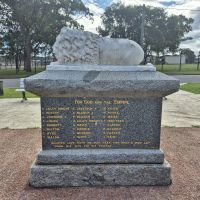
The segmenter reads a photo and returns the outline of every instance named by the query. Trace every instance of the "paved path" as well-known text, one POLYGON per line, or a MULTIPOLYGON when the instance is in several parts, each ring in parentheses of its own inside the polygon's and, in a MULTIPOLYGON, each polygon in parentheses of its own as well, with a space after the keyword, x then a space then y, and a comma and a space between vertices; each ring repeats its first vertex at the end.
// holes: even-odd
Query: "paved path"
POLYGON ((163 128, 161 132, 161 147, 165 153, 165 158, 168 160, 172 167, 172 185, 168 186, 146 186, 136 187, 132 186, 126 187, 89 187, 77 187, 55 188, 36 188, 38 189, 33 188, 28 185, 28 177, 31 166, 36 157, 36 153, 41 149, 41 131, 38 129, 28 129, 20 130, 0 129, 0 150, 1 154, 0 175, 0 199, 3 200, 200 200, 200 162, 199 164, 200 157, 199 149, 200 141, 200 128, 163 128))
POLYGON ((180 91, 171 95, 167 96, 167 100, 164 100, 163 103, 162 122, 162 126, 177 127, 196 127, 194 126, 200 127, 200 95, 194 94, 180 90, 180 91))
MULTIPOLYGON (((177 127, 189 127, 196 126, 200 127, 200 95, 197 95, 182 91, 178 92, 167 97, 167 100, 164 100, 163 108, 162 121, 162 126, 177 127)), ((20 103, 21 99, 0 99, 0 128, 9 128, 13 129, 28 128, 32 128, 41 127, 40 104, 39 97, 34 99, 28 99, 28 102, 20 103)))
POLYGON ((34 128, 41 127, 40 105, 40 99, 38 98, 34 98, 30 99, 29 98, 27 102, 21 102, 21 98, 15 98, 11 99, 0 99, 0 129, 3 128, 19 129, 20 128, 34 128))

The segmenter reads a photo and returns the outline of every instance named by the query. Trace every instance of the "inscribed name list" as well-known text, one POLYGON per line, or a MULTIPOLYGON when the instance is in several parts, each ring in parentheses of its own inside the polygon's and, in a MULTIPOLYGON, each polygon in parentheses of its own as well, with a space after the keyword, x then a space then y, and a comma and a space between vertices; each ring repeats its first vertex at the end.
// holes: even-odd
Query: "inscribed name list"
POLYGON ((161 100, 156 98, 97 98, 75 98, 53 97, 42 97, 41 100, 42 128, 42 133, 43 149, 71 149, 90 148, 94 149, 103 148, 124 148, 147 149, 159 149, 160 133, 160 124, 161 104, 161 100))

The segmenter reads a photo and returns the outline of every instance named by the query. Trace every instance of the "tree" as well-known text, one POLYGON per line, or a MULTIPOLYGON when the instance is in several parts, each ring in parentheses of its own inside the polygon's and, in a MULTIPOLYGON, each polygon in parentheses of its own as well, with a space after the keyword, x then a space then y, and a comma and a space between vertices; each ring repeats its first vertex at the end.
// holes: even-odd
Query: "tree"
POLYGON ((195 58, 196 58, 194 51, 190 50, 192 49, 186 48, 184 49, 182 49, 182 54, 186 56, 186 63, 191 64, 195 62, 195 58))
POLYGON ((13 28, 11 28, 8 30, 2 30, 1 33, 0 38, 1 48, 0 53, 8 58, 8 60, 15 60, 16 68, 16 73, 19 72, 19 61, 20 61, 23 49, 23 41, 20 32, 19 27, 15 26, 13 30, 13 28))
MULTIPOLYGON (((79 28, 83 28, 74 18, 73 16, 78 15, 86 15, 91 16, 89 9, 85 7, 81 0, 27 0, 0 0, 0 18, 1 16, 0 26, 3 27, 6 32, 12 29, 16 32, 15 26, 19 27, 20 36, 23 40, 24 58, 24 67, 26 71, 31 71, 31 56, 32 52, 37 51, 41 43, 48 45, 52 45, 53 41, 60 30, 63 26, 67 26, 79 28)), ((19 37, 17 35, 16 39, 19 37)))
POLYGON ((116 3, 107 8, 102 16, 102 20, 103 26, 98 28, 99 34, 103 36, 109 36, 113 38, 127 38, 135 41, 138 43, 140 43, 142 17, 144 17, 145 25, 145 41, 143 47, 145 54, 145 60, 148 55, 148 52, 154 51, 158 56, 160 53, 164 54, 168 50, 173 52, 178 49, 178 47, 184 34, 192 30, 191 25, 194 19, 188 19, 182 15, 178 16, 168 16, 164 9, 160 8, 147 7, 139 6, 125 6, 120 3, 116 3))
POLYGON ((191 24, 192 24, 194 20, 191 18, 186 18, 185 16, 181 15, 171 15, 173 16, 169 16, 166 22, 165 36, 167 41, 167 46, 170 52, 171 52, 174 54, 177 50, 181 42, 181 41, 190 40, 190 38, 183 38, 185 34, 186 33, 190 32, 192 29, 191 24))

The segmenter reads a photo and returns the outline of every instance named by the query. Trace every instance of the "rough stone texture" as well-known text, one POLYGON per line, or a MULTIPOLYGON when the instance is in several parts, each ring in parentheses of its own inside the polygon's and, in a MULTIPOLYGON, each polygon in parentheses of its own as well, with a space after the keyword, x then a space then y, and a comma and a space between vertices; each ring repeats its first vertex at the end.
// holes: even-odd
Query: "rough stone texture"
POLYGON ((29 182, 31 186, 38 187, 55 187, 78 186, 103 186, 110 185, 114 186, 145 185, 168 185, 171 183, 170 170, 170 165, 166 161, 162 164, 109 164, 87 165, 35 165, 34 163, 31 169, 29 182))
POLYGON ((60 33, 57 37, 53 49, 58 61, 56 62, 59 64, 68 64, 70 63, 75 64, 79 63, 84 64, 99 64, 103 65, 103 64, 107 65, 111 64, 112 65, 137 65, 141 63, 144 57, 144 52, 140 45, 135 42, 131 40, 125 39, 101 37, 96 34, 90 32, 67 28, 68 27, 63 27, 60 33))
POLYGON ((164 161, 164 154, 162 150, 146 150, 140 149, 142 150, 132 149, 97 149, 99 150, 93 149, 83 149, 79 150, 75 149, 70 149, 72 150, 44 150, 40 151, 38 155, 36 160, 37 164, 88 164, 115 163, 130 163, 128 164, 135 163, 163 163, 164 161))
POLYGON ((54 70, 48 70, 38 74, 25 79, 25 89, 40 96, 52 97, 149 97, 162 97, 170 94, 177 91, 179 88, 179 81, 169 76, 163 74, 159 72, 141 72, 103 71, 86 71, 54 70))

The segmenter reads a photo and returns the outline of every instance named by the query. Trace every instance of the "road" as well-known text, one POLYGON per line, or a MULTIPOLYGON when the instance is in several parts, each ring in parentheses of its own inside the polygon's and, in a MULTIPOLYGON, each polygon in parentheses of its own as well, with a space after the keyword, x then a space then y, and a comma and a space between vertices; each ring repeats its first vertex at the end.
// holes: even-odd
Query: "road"
POLYGON ((179 79, 181 83, 200 83, 200 75, 170 75, 173 76, 175 78, 179 79))
MULTIPOLYGON (((176 78, 180 80, 181 83, 200 83, 200 75, 171 75, 171 76, 176 78)), ((20 83, 19 79, 0 79, 0 81, 3 80, 3 83, 4 87, 14 88, 18 88, 19 87, 19 83, 20 83)))
POLYGON ((3 87, 12 88, 18 88, 20 84, 20 79, 0 79, 0 81, 3 81, 3 87))

